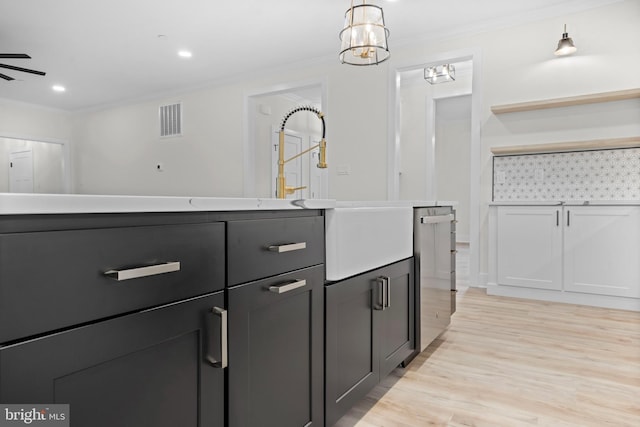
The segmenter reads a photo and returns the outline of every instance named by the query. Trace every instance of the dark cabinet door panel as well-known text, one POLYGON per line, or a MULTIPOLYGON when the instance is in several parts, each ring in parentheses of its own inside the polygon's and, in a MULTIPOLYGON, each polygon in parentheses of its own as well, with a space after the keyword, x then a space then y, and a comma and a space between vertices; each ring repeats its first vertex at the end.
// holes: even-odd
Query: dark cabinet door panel
POLYGON ((239 286, 228 290, 229 324, 229 356, 230 362, 228 374, 229 427, 290 427, 323 426, 322 406, 323 364, 323 339, 322 328, 324 271, 322 265, 239 286))
POLYGON ((413 257, 330 285, 326 286, 325 333, 326 344, 325 403, 326 426, 332 426, 355 404, 363 397, 415 350, 413 257))
POLYGON ((379 327, 379 319, 373 307, 379 299, 375 278, 368 275, 352 278, 326 287, 326 311, 325 316, 326 338, 326 375, 325 379, 326 425, 331 426, 358 401, 366 395, 379 381, 379 336, 376 332, 379 327))
POLYGON ((381 344, 380 377, 384 378, 410 355, 415 348, 415 287, 413 277, 413 260, 409 259, 390 266, 381 273, 389 279, 389 302, 387 307, 382 311, 380 333, 381 344))
POLYGON ((179 303, 133 314, 6 347, 0 349, 0 401, 4 403, 70 403, 71 422, 73 427, 138 427, 143 426, 166 427, 224 427, 224 371, 211 365, 207 358, 219 358, 216 352, 223 333, 212 311, 213 307, 224 307, 224 296, 221 292, 179 303))

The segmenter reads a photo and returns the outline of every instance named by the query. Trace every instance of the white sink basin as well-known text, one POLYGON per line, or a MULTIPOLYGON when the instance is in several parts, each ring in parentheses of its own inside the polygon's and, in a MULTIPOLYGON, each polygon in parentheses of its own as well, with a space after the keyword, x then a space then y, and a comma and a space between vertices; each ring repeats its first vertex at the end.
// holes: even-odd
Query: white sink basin
POLYGON ((326 274, 327 280, 334 281, 339 280, 413 256, 413 209, 410 205, 398 206, 363 206, 363 203, 352 204, 337 202, 337 208, 326 210, 326 274))

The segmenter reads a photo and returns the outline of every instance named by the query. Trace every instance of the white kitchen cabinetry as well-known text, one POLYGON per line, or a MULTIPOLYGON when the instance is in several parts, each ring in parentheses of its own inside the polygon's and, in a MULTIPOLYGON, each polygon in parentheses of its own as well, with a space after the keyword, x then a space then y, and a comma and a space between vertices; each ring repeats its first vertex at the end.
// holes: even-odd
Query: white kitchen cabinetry
POLYGON ((561 206, 514 206, 512 207, 499 207, 498 212, 497 244, 498 258, 498 284, 543 289, 561 290, 562 286, 562 266, 561 262, 562 240, 562 230, 560 223, 561 206))
POLYGON ((640 206, 566 206, 565 210, 564 233, 564 289, 568 291, 636 298, 640 298, 640 206))
POLYGON ((490 217, 490 249, 489 254, 490 274, 488 286, 488 294, 529 298, 606 307, 628 309, 640 311, 640 206, 618 205, 601 206, 597 205, 531 205, 527 206, 492 206, 490 217))

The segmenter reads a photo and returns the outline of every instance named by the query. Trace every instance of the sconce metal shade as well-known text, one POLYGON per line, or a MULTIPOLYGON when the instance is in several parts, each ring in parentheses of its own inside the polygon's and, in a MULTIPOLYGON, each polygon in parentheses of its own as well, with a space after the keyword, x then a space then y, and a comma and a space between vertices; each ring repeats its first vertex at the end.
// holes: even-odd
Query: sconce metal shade
POLYGON ((354 6, 352 1, 351 7, 345 12, 345 24, 344 29, 340 32, 341 46, 339 58, 342 63, 361 66, 378 64, 386 60, 390 57, 387 40, 390 31, 385 27, 383 10, 379 6, 367 4, 363 4, 354 6))
POLYGON ((564 26, 564 31, 560 40, 559 40, 557 48, 554 53, 557 56, 562 56, 569 55, 578 51, 573 42, 572 38, 569 37, 566 28, 566 23, 564 26))
POLYGON ((424 76, 425 80, 431 84, 443 83, 446 82, 455 81, 455 69, 454 65, 450 64, 443 64, 443 65, 428 67, 424 69, 424 76))

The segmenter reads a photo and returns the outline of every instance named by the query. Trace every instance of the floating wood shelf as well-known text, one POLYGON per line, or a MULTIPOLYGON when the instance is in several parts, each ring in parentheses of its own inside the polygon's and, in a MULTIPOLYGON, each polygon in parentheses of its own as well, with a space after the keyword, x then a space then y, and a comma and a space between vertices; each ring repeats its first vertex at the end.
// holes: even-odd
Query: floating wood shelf
POLYGON ((514 146, 492 147, 491 150, 492 154, 496 156, 517 155, 580 151, 606 149, 615 149, 640 147, 640 136, 633 137, 605 139, 552 143, 514 146))
POLYGON ((500 114, 545 109, 571 106, 595 103, 610 102, 636 98, 640 98, 640 89, 623 90, 577 96, 551 99, 511 104, 497 105, 491 107, 491 111, 495 114, 500 114))

